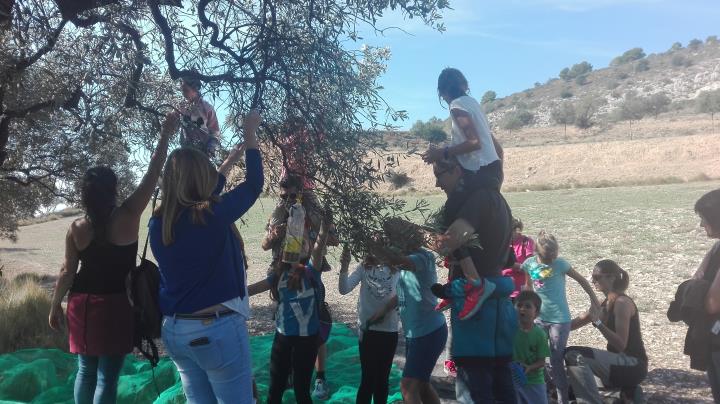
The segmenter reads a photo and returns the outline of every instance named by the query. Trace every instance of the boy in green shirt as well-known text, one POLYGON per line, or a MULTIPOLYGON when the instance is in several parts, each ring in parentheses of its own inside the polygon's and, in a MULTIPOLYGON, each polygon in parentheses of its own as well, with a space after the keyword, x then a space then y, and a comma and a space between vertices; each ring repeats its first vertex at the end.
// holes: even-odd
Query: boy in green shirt
POLYGON ((522 404, 547 404, 547 393, 543 370, 546 358, 550 356, 550 352, 547 335, 543 329, 536 325, 534 321, 540 310, 542 302, 538 294, 532 291, 523 291, 516 297, 516 308, 518 315, 519 327, 513 342, 513 360, 520 363, 524 368, 527 381, 524 385, 516 384, 517 403, 522 404))

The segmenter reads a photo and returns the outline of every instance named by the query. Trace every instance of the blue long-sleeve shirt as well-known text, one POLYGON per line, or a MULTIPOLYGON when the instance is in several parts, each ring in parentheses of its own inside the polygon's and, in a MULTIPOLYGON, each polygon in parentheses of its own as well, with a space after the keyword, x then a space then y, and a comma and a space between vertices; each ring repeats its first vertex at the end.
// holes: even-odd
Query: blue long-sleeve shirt
MULTIPOLYGON (((172 315, 176 313, 191 313, 239 297, 245 297, 246 291, 244 261, 239 241, 232 232, 232 224, 240 218, 255 202, 262 191, 264 181, 261 155, 257 149, 246 150, 246 163, 247 171, 246 180, 230 191, 222 195, 219 202, 212 202, 210 212, 205 213, 205 224, 192 224, 190 210, 186 209, 181 212, 173 226, 174 242, 167 246, 163 244, 162 235, 163 217, 157 216, 151 218, 149 224, 150 244, 161 273, 159 300, 161 310, 164 315, 172 315)), ((224 176, 220 175, 217 191, 222 190, 225 182, 224 176)))

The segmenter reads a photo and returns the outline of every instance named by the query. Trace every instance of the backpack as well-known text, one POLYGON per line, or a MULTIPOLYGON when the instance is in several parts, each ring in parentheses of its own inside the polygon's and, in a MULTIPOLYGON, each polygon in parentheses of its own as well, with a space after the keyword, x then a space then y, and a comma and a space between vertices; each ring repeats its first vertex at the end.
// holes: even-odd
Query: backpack
MULTIPOLYGON (((148 233, 139 265, 131 270, 129 284, 129 294, 133 310, 134 321, 133 344, 151 364, 154 368, 160 360, 158 350, 154 340, 160 338, 162 316, 159 305, 160 272, 158 266, 146 258, 149 237, 148 233)), ((154 211, 158 193, 156 190, 153 201, 152 210, 154 211)))

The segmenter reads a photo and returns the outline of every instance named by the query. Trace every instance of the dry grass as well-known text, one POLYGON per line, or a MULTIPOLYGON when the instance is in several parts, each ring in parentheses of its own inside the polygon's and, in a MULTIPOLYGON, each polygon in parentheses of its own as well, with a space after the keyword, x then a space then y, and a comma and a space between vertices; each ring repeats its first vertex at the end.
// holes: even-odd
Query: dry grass
POLYGON ((41 276, 32 274, 22 274, 12 280, 0 279, 0 331, 0 354, 14 351, 25 348, 55 348, 68 349, 68 338, 66 333, 50 330, 48 323, 48 316, 51 304, 51 300, 47 290, 42 286, 43 280, 41 276))
MULTIPOLYGON (((505 148, 505 177, 503 190, 507 192, 520 191, 583 188, 601 188, 617 186, 653 185, 688 182, 720 178, 720 144, 717 140, 717 135, 706 134, 680 137, 660 137, 651 139, 596 142, 505 148)), ((414 155, 400 160, 397 172, 407 173, 413 180, 412 187, 419 193, 438 193, 431 167, 423 162, 419 156, 414 155)), ((389 185, 381 191, 392 192, 389 185)))

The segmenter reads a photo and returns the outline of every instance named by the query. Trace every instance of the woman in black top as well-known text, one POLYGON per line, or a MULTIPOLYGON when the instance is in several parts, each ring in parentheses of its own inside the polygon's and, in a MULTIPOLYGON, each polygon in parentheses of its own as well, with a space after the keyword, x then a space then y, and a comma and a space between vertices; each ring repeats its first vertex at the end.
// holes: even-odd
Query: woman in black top
MULTIPOLYGON (((720 260, 720 241, 717 241, 705 256, 693 278, 700 280, 704 279, 711 283, 705 298, 705 311, 710 317, 712 325, 715 321, 720 315, 720 277, 718 267, 720 260)), ((695 211, 701 219, 700 226, 704 228, 707 237, 711 239, 720 239, 720 189, 708 192, 695 203, 695 211)), ((720 351, 715 343, 709 342, 711 346, 708 361, 707 372, 713 396, 715 402, 720 402, 720 351)), ((714 328, 711 328, 710 332, 714 332, 714 328)))
POLYGON ((629 274, 612 260, 602 260, 595 265, 592 275, 592 281, 597 290, 605 294, 606 298, 600 308, 593 307, 586 313, 572 320, 571 326, 573 330, 589 324, 593 325, 607 341, 607 350, 596 349, 587 347, 567 347, 565 356, 569 380, 578 402, 603 404, 594 376, 599 378, 605 387, 621 388, 624 397, 632 400, 636 387, 643 381, 647 374, 647 358, 641 334, 638 310, 633 300, 624 294, 629 284, 629 274))
POLYGON ((100 166, 89 169, 83 177, 82 190, 82 200, 85 216, 72 222, 67 233, 65 243, 65 257, 53 295, 49 321, 51 328, 58 330, 63 322, 67 321, 71 352, 78 355, 78 370, 74 387, 74 398, 76 404, 107 404, 116 402, 117 384, 125 355, 133 350, 133 317, 125 286, 126 277, 136 263, 140 218, 147 206, 155 188, 166 157, 169 140, 178 127, 178 115, 170 114, 163 123, 157 147, 151 159, 147 172, 134 192, 121 203, 117 203, 117 177, 110 168, 100 166), (68 291, 67 314, 66 320, 61 304, 68 291))

